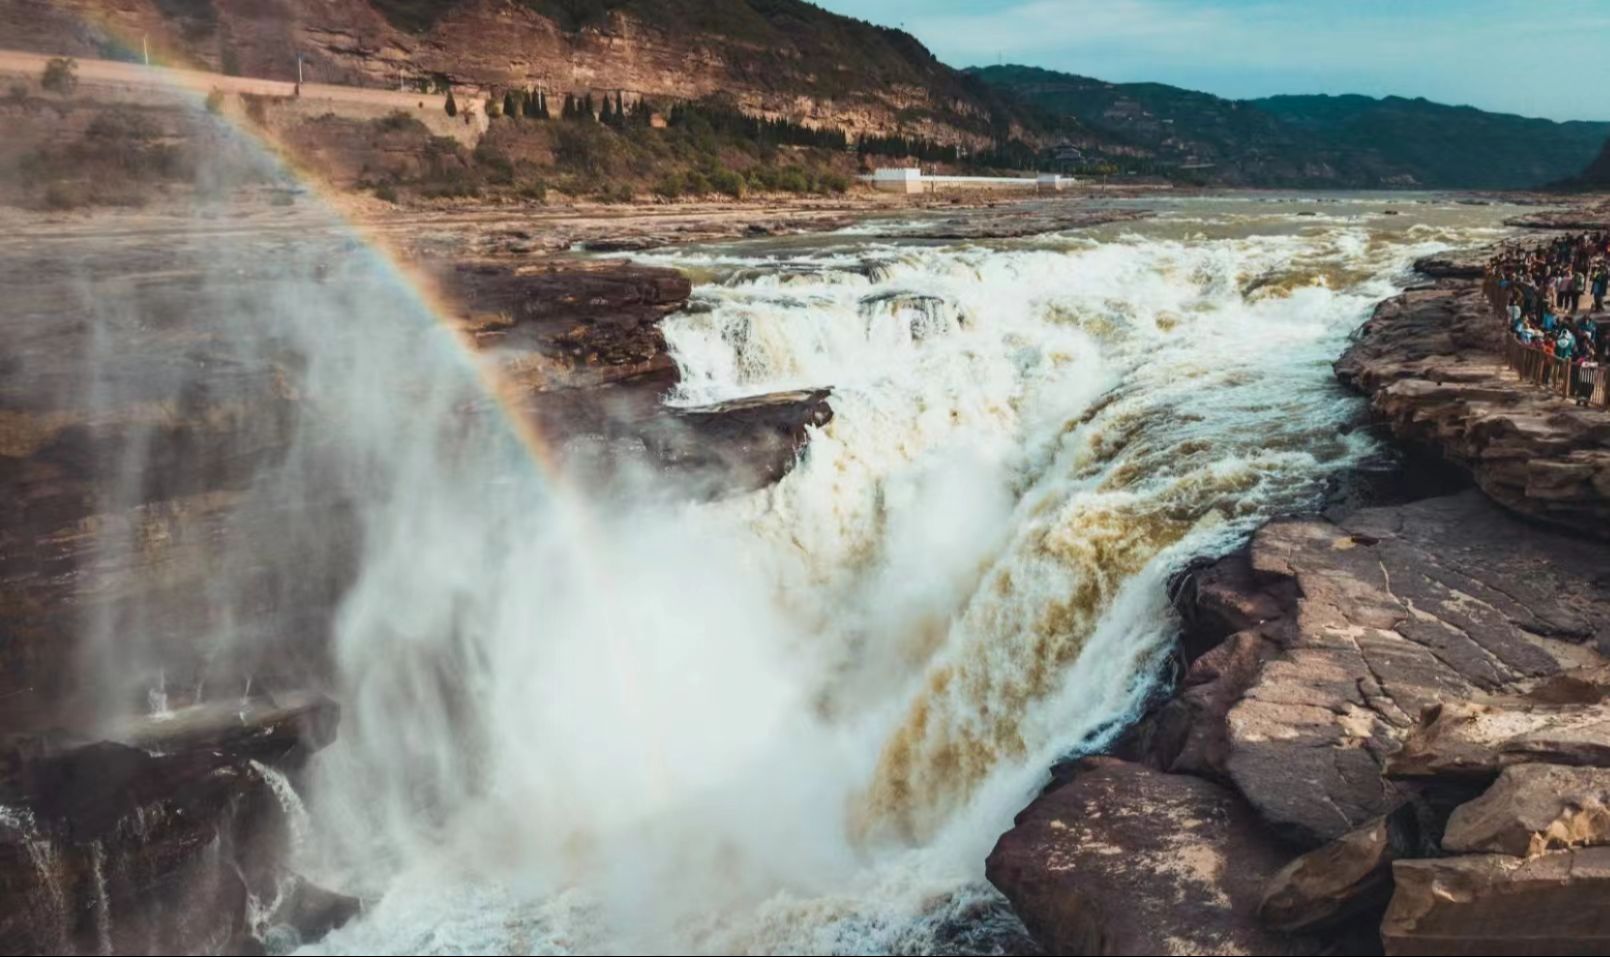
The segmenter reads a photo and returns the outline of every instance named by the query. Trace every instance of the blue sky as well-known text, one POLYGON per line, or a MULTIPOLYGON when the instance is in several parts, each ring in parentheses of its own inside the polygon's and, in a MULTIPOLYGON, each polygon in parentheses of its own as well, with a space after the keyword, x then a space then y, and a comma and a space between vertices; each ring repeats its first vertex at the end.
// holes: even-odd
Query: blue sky
POLYGON ((814 0, 831 10, 905 29, 919 37, 945 62, 958 66, 1019 62, 1119 81, 1153 80, 1238 98, 1284 93, 1335 93, 1396 94, 1555 119, 1610 120, 1610 0, 1123 0, 814 0))

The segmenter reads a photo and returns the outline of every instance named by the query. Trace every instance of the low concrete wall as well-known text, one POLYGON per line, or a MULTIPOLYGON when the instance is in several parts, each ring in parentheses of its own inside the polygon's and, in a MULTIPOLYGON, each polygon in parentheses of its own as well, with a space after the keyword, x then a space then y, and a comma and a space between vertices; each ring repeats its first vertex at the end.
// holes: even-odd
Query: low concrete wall
MULTIPOLYGON (((273 125, 330 114, 357 120, 377 119, 400 110, 422 121, 434 135, 449 136, 472 148, 490 124, 479 98, 464 97, 457 117, 445 114, 445 95, 306 83, 298 91, 296 83, 114 61, 86 59, 78 61, 79 96, 88 99, 169 106, 178 98, 202 103, 214 90, 224 95, 223 110, 228 116, 245 116, 245 96, 264 97, 264 111, 273 125)), ((49 56, 5 50, 0 53, 0 77, 9 82, 22 78, 35 89, 49 56)))
POLYGON ((1021 177, 997 177, 919 174, 915 176, 897 177, 874 174, 859 178, 879 191, 913 194, 957 190, 1042 191, 1058 191, 1072 187, 1076 182, 1070 178, 1041 175, 1033 178, 1021 177))

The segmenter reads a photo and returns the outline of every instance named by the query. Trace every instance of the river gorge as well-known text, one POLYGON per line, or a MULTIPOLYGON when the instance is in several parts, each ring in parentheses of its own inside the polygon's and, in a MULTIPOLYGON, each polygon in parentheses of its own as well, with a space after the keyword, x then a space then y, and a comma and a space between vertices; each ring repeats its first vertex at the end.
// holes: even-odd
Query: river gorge
MULTIPOLYGON (((1375 306, 1415 282, 1415 259, 1502 240, 1517 209, 1426 194, 1256 194, 1101 200, 1114 222, 1011 238, 936 238, 967 211, 865 217, 834 231, 648 248, 618 259, 576 252, 564 267, 497 262, 455 268, 431 256, 428 230, 402 258, 322 212, 287 212, 239 228, 197 219, 136 250, 111 232, 67 231, 49 247, 1 240, 10 279, 46 278, 3 309, 13 329, 1 454, 29 505, 12 526, 6 614, 22 639, 6 649, 62 707, 7 689, 17 721, 121 742, 152 740, 194 709, 310 689, 339 706, 339 729, 283 773, 252 761, 269 785, 285 859, 248 890, 245 933, 275 953, 1017 953, 1036 946, 983 871, 992 847, 1060 764, 1110 748, 1175 680, 1180 624, 1169 589, 1188 566, 1235 551, 1268 521, 1343 501, 1396 457, 1331 368, 1375 306), (290 875, 362 902, 346 924, 307 944, 281 907, 290 875), (28 636, 72 630, 72 652, 28 636), (72 613, 40 612, 56 595, 72 613)), ((53 832, 28 811, 0 814, 0 834, 29 851, 63 950, 126 950, 101 859, 129 834, 115 823, 82 868, 54 863, 53 832)))

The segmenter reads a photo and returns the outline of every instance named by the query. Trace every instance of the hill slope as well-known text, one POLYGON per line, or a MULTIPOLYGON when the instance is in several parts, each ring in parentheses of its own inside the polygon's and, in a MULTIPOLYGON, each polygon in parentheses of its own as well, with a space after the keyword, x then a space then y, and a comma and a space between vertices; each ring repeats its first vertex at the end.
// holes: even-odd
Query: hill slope
POLYGON ((1555 184, 1556 188, 1567 190, 1592 191, 1601 191, 1610 190, 1610 140, 1607 140, 1591 163, 1575 175, 1564 179, 1555 184))
POLYGON ((1590 161, 1610 131, 1610 123, 1560 123, 1396 97, 1381 99, 1359 96, 1282 96, 1242 102, 1157 83, 1119 84, 1031 67, 1001 66, 970 71, 984 81, 1048 112, 1077 120, 1084 127, 1131 147, 1131 156, 1145 157, 1164 175, 1192 174, 1213 182, 1247 185, 1470 188, 1528 188, 1572 175, 1590 161))
POLYGON ((1422 98, 1307 95, 1287 95, 1247 101, 1282 120, 1328 140, 1339 149, 1376 151, 1414 170, 1417 177, 1428 185, 1497 188, 1523 188, 1540 186, 1576 172, 1591 160, 1610 134, 1610 122, 1560 122, 1435 103, 1422 98))
POLYGON ((722 94, 746 111, 865 133, 902 135, 980 146, 1025 131, 1030 118, 999 91, 941 63, 911 35, 827 12, 801 0, 252 0, 0 0, 0 45, 83 56, 130 55, 147 36, 156 54, 216 71, 276 79, 295 79, 298 54, 310 80, 382 87, 450 83, 462 92, 534 87, 562 94, 625 92, 627 99, 692 100, 722 94))

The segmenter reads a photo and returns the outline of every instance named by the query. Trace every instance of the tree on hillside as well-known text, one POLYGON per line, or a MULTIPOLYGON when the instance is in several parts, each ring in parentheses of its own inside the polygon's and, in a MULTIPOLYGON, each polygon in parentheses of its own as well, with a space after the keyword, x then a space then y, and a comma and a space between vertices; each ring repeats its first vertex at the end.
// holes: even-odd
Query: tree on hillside
POLYGON ((615 105, 615 115, 618 125, 625 126, 627 119, 627 114, 622 92, 617 91, 615 105))
POLYGON ((77 64, 76 59, 56 57, 47 61, 41 76, 41 87, 47 91, 54 92, 64 96, 70 96, 78 87, 77 64))
POLYGON ((594 97, 590 90, 586 94, 581 107, 582 111, 581 119, 596 119, 598 115, 594 97))
POLYGON ((605 125, 610 126, 615 126, 615 119, 613 103, 612 99, 606 94, 603 99, 599 115, 599 121, 605 125))
POLYGON ((539 91, 534 92, 528 89, 524 99, 524 116, 533 119, 547 119, 545 96, 539 91))
POLYGON ((444 108, 446 113, 450 117, 457 116, 458 110, 451 88, 447 92, 444 108))
POLYGON ((503 112, 505 116, 512 118, 516 118, 521 115, 518 109, 517 101, 513 89, 505 92, 503 100, 503 112))
POLYGON ((562 109, 561 118, 567 120, 575 120, 579 113, 575 98, 573 94, 567 92, 562 109))

